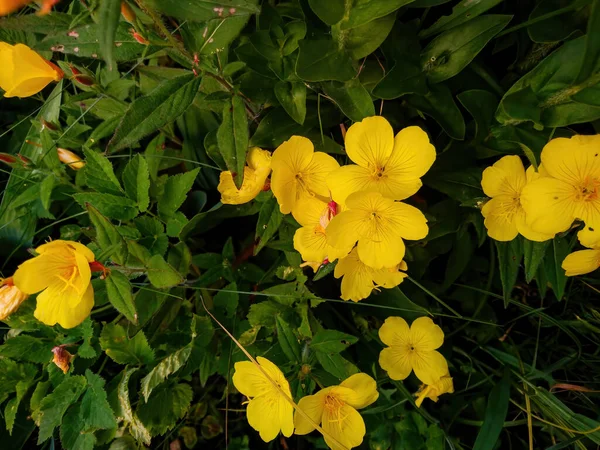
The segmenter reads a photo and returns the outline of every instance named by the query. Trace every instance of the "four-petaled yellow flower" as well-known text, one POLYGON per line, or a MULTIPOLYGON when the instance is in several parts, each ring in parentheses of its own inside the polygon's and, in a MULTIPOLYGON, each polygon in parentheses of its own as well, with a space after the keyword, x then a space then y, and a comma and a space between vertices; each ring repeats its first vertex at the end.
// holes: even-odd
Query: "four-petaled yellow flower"
POLYGON ((217 188, 221 195, 221 202, 224 204, 241 204, 246 203, 254 199, 264 188, 268 177, 271 171, 271 153, 258 147, 254 147, 249 150, 246 160, 247 165, 244 168, 244 175, 242 185, 239 190, 233 180, 231 171, 221 171, 219 183, 217 188))
POLYGON ((291 398, 291 392, 288 382, 279 368, 270 361, 262 357, 256 357, 261 369, 251 361, 235 362, 235 372, 232 379, 234 384, 238 391, 250 399, 247 408, 247 417, 249 425, 259 432, 261 438, 266 442, 272 441, 281 431, 284 436, 289 437, 294 433, 293 406, 285 397, 291 398), (264 374, 261 368, 267 373, 270 379, 264 374), (273 382, 277 384, 278 388, 274 386, 273 382))
POLYGON ((386 198, 377 192, 356 192, 348 197, 346 201, 347 210, 343 211, 332 219, 327 228, 327 238, 330 245, 339 249, 351 248, 358 241, 358 256, 363 263, 375 269, 387 268, 397 266, 403 259, 405 252, 405 247, 403 239, 418 240, 426 237, 428 233, 427 221, 423 213, 413 206, 386 198))
POLYGON ((436 349, 442 345, 444 340, 444 332, 430 318, 426 317, 417 318, 410 327, 402 317, 388 317, 379 330, 379 336, 383 343, 388 346, 380 352, 379 363, 392 380, 405 380, 413 370, 422 383, 429 385, 434 385, 445 375, 449 372, 447 361, 436 349))
POLYGON ((341 285, 341 298, 344 300, 351 300, 357 302, 369 296, 373 289, 384 288, 389 289, 399 285, 408 275, 402 271, 407 271, 407 265, 403 260, 395 267, 375 269, 366 265, 359 259, 356 247, 345 257, 341 259, 337 264, 334 271, 334 276, 337 278, 343 277, 341 285))
MULTIPOLYGON (((315 394, 303 397, 298 404, 298 408, 305 412, 315 423, 319 424, 327 434, 324 438, 327 445, 334 450, 346 450, 360 445, 366 432, 364 420, 357 410, 368 406, 376 401, 379 395, 377 391, 377 385, 374 379, 362 372, 349 377, 338 386, 326 387, 315 394)), ((304 435, 311 432, 316 428, 301 414, 296 412, 294 418, 295 434, 304 435)))
POLYGON ((14 285, 13 276, 5 279, 0 279, 0 320, 4 320, 17 310, 23 301, 27 300, 28 296, 14 285))
POLYGON ((51 81, 60 81, 64 74, 58 67, 43 58, 24 44, 17 44, 13 46, 4 42, 0 42, 0 81, 0 88, 5 91, 4 97, 18 97, 22 98, 31 96, 39 92, 48 85, 51 81))
POLYGON ((416 398, 415 402, 417 407, 420 407, 422 403, 425 398, 430 398, 432 401, 437 402, 439 396, 448 393, 454 393, 454 388, 453 381, 449 374, 445 374, 447 375, 442 376, 439 381, 431 385, 424 384, 420 388, 415 394, 416 398))
POLYGON ((396 200, 403 200, 416 193, 422 185, 420 178, 427 172, 435 160, 436 152, 427 135, 420 127, 412 126, 401 130, 394 139, 393 129, 387 120, 380 116, 373 116, 351 125, 345 136, 345 146, 348 157, 357 165, 346 165, 332 172, 326 180, 334 201, 344 205, 347 197, 357 191, 378 192, 389 198, 396 200))
POLYGON ((280 145, 273 153, 272 164, 273 173, 271 179, 271 188, 280 206, 282 214, 291 214, 297 219, 300 209, 301 200, 308 200, 316 198, 327 203, 330 199, 330 195, 325 178, 339 166, 336 160, 328 154, 321 152, 315 152, 312 142, 307 138, 293 135, 289 140, 280 145))
POLYGON ((484 170, 481 183, 484 193, 491 198, 482 208, 482 213, 485 219, 484 223, 490 237, 498 241, 512 241, 519 233, 531 241, 544 241, 552 238, 554 234, 536 232, 527 224, 525 211, 521 205, 521 195, 523 190, 528 183, 540 178, 540 174, 531 165, 526 171, 519 156, 511 155, 502 158, 493 165, 484 170))
POLYGON ((590 249, 576 251, 568 255, 562 262, 562 267, 565 271, 567 276, 575 276, 590 273, 600 268, 600 245, 599 247, 590 249))
POLYGON ((14 275, 14 284, 22 291, 27 294, 33 294, 43 291, 37 297, 37 305, 33 315, 40 321, 51 326, 58 323, 65 328, 72 328, 80 324, 90 313, 94 303, 94 294, 91 282, 91 274, 90 263, 94 262, 94 253, 85 246, 77 242, 60 240, 56 240, 40 246, 36 249, 38 256, 26 261, 20 265, 14 275))
POLYGON ((548 175, 528 183, 522 192, 521 201, 527 215, 528 224, 537 232, 554 234, 568 230, 576 218, 582 220, 586 226, 579 236, 585 246, 593 246, 593 242, 586 238, 586 230, 600 229, 600 135, 589 136, 577 135, 570 138, 557 138, 550 141, 542 150, 541 159, 544 168, 548 175))

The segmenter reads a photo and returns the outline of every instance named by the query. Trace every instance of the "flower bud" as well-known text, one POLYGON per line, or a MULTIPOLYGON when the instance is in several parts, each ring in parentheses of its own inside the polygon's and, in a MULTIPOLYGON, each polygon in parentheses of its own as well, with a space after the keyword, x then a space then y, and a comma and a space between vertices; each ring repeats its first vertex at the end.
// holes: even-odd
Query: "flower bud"
POLYGON ((123 1, 122 3, 121 1, 121 13, 124 19, 131 24, 134 24, 136 19, 136 15, 134 11, 129 5, 127 2, 123 1))
POLYGON ((85 165, 85 163, 79 156, 72 152, 66 149, 58 148, 57 151, 59 160, 63 163, 69 165, 70 168, 74 170, 78 170, 82 169, 85 165))
POLYGON ((148 45, 149 43, 149 41, 133 29, 131 29, 130 32, 134 39, 139 43, 144 45, 148 45))
POLYGON ((18 162, 18 160, 15 156, 8 154, 4 153, 0 153, 0 161, 1 161, 12 166, 14 164, 18 162))
POLYGON ((0 320, 4 320, 18 309, 22 302, 28 298, 28 295, 19 290, 13 283, 13 278, 10 277, 6 279, 0 279, 0 320))
POLYGON ((62 370, 65 375, 68 371, 73 357, 73 355, 68 352, 63 346, 57 346, 52 349, 54 355, 53 359, 53 363, 62 370))

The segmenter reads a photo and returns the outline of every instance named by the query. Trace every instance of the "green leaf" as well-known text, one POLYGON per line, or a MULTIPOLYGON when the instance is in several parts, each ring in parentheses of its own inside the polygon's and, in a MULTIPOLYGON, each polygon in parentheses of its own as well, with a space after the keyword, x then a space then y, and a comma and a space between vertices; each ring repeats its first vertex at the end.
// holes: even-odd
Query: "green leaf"
POLYGON ((190 386, 182 383, 173 385, 167 383, 154 390, 147 403, 139 402, 137 412, 139 417, 144 425, 154 434, 163 434, 174 427, 179 419, 183 417, 189 408, 193 396, 193 392, 190 386))
POLYGON ((112 251, 109 255, 116 263, 121 265, 125 264, 128 253, 126 243, 114 225, 95 208, 91 205, 87 203, 86 207, 90 219, 96 231, 96 242, 102 251, 107 252, 110 248, 112 251))
POLYGON ((351 345, 357 342, 358 338, 336 330, 319 330, 314 336, 310 344, 310 348, 317 352, 334 353, 338 353, 344 351, 351 345))
POLYGON ((60 439, 62 446, 65 450, 93 450, 96 443, 96 436, 92 433, 83 433, 84 424, 81 415, 81 404, 75 404, 68 410, 64 417, 63 422, 60 428, 60 439))
POLYGON ((114 173, 111 162, 104 156, 97 152, 84 148, 84 153, 86 160, 86 164, 83 171, 86 183, 89 187, 101 193, 117 195, 121 195, 123 191, 117 178, 114 173))
POLYGON ((493 450, 495 447, 504 426, 504 422, 508 411, 508 406, 510 398, 510 372, 506 371, 504 376, 493 388, 488 398, 483 424, 478 434, 474 445, 473 450, 493 450))
POLYGON ((150 198, 149 200, 150 178, 147 160, 140 154, 138 154, 131 159, 124 169, 122 177, 124 187, 128 197, 137 202, 138 207, 140 212, 144 212, 148 209, 150 198))
POLYGON ((542 263, 548 247, 551 241, 538 242, 530 241, 525 238, 523 242, 524 260, 524 265, 526 281, 529 284, 535 276, 541 263, 542 263))
POLYGON ((537 43, 543 43, 552 44, 560 41, 567 40, 570 36, 579 35, 579 30, 585 21, 584 15, 576 11, 577 8, 582 9, 593 0, 540 0, 530 13, 528 22, 532 22, 527 28, 530 39, 537 43), (562 14, 556 15, 556 11, 563 9, 562 14))
POLYGON ((305 39, 299 42, 299 46, 300 50, 296 64, 296 73, 302 79, 308 81, 321 81, 334 80, 343 82, 352 79, 356 74, 349 56, 339 49, 337 44, 333 41, 328 39, 310 40, 305 39))
POLYGON ((111 359, 120 364, 134 364, 138 365, 149 364, 154 361, 154 353, 147 341, 143 331, 138 331, 133 338, 129 338, 125 330, 121 325, 111 324, 106 324, 103 328, 100 337, 100 344, 102 348, 111 359))
POLYGON ((135 324, 137 323, 137 315, 132 293, 132 287, 127 277, 121 272, 114 270, 105 279, 106 288, 109 300, 112 305, 131 322, 135 324))
POLYGON ((238 96, 233 96, 231 102, 225 104, 223 110, 223 121, 219 127, 217 133, 217 139, 219 150, 226 164, 228 170, 235 174, 234 179, 236 186, 241 187, 244 173, 244 168, 249 137, 247 116, 243 99, 238 96))
POLYGON ((88 369, 85 374, 87 381, 87 388, 82 398, 81 403, 80 415, 84 423, 84 429, 88 431, 92 430, 116 428, 117 424, 114 414, 108 402, 106 392, 104 388, 105 382, 99 375, 93 373, 88 369))
POLYGON ((341 83, 334 81, 322 83, 324 92, 332 99, 344 114, 354 122, 358 122, 367 117, 374 116, 375 112, 374 104, 368 91, 363 87, 358 79, 354 79, 345 83, 341 83))
POLYGON ((496 246, 498 257, 500 277, 502 282, 504 302, 504 306, 507 307, 510 299, 513 288, 516 282, 522 257, 523 257, 523 237, 519 236, 509 242, 504 242, 494 241, 496 246))
POLYGON ((232 16, 215 18, 201 23, 187 22, 182 28, 182 34, 187 45, 191 51, 200 55, 207 55, 216 53, 231 44, 243 29, 250 19, 250 15, 234 15, 232 16))
POLYGON ((29 335, 21 334, 5 340, 0 347, 0 356, 14 359, 18 361, 26 361, 40 364, 47 363, 52 360, 52 349, 54 346, 54 342, 29 335))
POLYGON ((137 216, 138 212, 137 204, 133 201, 125 197, 121 197, 109 194, 93 193, 81 193, 73 195, 74 199, 84 208, 88 208, 89 204, 90 204, 101 214, 109 218, 126 221, 132 219, 137 216))
POLYGON ((188 344, 188 345, 177 351, 160 361, 158 365, 153 368, 141 381, 141 391, 147 403, 152 392, 157 386, 163 382, 172 374, 176 372, 185 365, 192 351, 192 344, 188 344))
POLYGON ((239 302, 239 296, 237 292, 237 284, 234 282, 226 286, 216 294, 213 300, 214 305, 216 309, 220 312, 226 317, 233 317, 237 309, 239 302))
POLYGON ((13 428, 18 410, 21 402, 34 380, 32 379, 25 381, 19 381, 16 386, 16 396, 8 401, 5 408, 4 413, 6 428, 11 436, 13 428))
POLYGON ((264 202, 260 210, 256 228, 255 237, 256 245, 254 249, 254 256, 268 243, 278 230, 283 220, 283 215, 280 210, 279 205, 276 198, 271 197, 268 201, 264 202))
POLYGON ((444 15, 428 28, 423 30, 419 34, 419 38, 425 39, 439 33, 453 28, 477 17, 488 10, 499 4, 503 0, 482 0, 474 3, 472 0, 463 0, 454 6, 450 15, 444 15))
POLYGON ((351 29, 370 22, 374 20, 387 15, 404 6, 413 2, 415 0, 379 0, 375 1, 367 0, 352 0, 349 2, 345 2, 350 4, 349 18, 341 23, 341 30, 351 29))
POLYGON ((100 46, 100 50, 108 66, 108 70, 113 71, 113 51, 115 38, 121 12, 121 0, 105 0, 100 3, 98 23, 99 28, 98 29, 99 32, 98 37, 100 46))
POLYGON ((565 290, 567 279, 565 271, 562 267, 562 263, 573 247, 573 246, 576 241, 574 238, 570 241, 568 237, 561 237, 557 236, 551 241, 552 243, 549 250, 546 255, 543 262, 543 268, 549 284, 557 299, 562 300, 565 290))
POLYGON ((168 288, 182 283, 184 280, 180 273, 167 263, 161 255, 156 254, 147 262, 148 278, 151 284, 155 287, 160 289, 164 288, 168 288))
POLYGON ((581 83, 589 78, 594 72, 598 70, 598 64, 600 60, 600 36, 598 32, 600 28, 600 2, 595 0, 592 5, 587 28, 585 47, 585 51, 580 70, 575 80, 575 83, 581 83))
POLYGON ((396 13, 394 12, 357 27, 350 29, 343 29, 345 22, 343 21, 332 28, 332 34, 334 41, 338 41, 342 47, 347 52, 351 59, 356 60, 363 58, 369 55, 379 48, 379 47, 389 35, 394 25, 396 17, 396 13))
POLYGON ((278 315, 276 317, 276 322, 277 338, 282 350, 290 362, 301 362, 301 352, 299 343, 290 325, 278 315))
POLYGON ((184 202, 186 200, 188 192, 190 191, 201 168, 196 168, 194 170, 180 174, 168 177, 162 194, 158 200, 158 211, 161 218, 166 219, 171 218, 184 202))
POLYGON ((44 209, 49 210, 51 203, 51 197, 55 183, 56 179, 55 175, 52 174, 45 177, 43 181, 40 183, 39 192, 39 197, 42 205, 44 209))
POLYGON ((342 19, 345 13, 345 4, 344 0, 330 0, 326 1, 318 0, 308 0, 309 5, 313 12, 324 22, 328 25, 334 25, 342 19))
POLYGON ((463 140, 465 135, 466 129, 463 116, 456 104, 450 90, 444 85, 439 84, 431 86, 430 91, 425 96, 414 94, 407 96, 406 100, 408 104, 427 115, 431 116, 444 130, 451 138, 458 140, 463 140))
POLYGON ((150 432, 145 427, 139 418, 132 410, 129 395, 129 381, 132 374, 139 369, 130 367, 122 371, 123 375, 117 389, 118 398, 124 420, 130 423, 131 433, 136 440, 150 446, 151 438, 150 432))
POLYGON ((192 74, 165 80, 147 95, 138 98, 130 105, 106 148, 108 153, 131 146, 146 136, 175 120, 184 113, 193 100, 200 86, 201 78, 192 74))
POLYGON ((38 445, 44 442, 51 437, 56 427, 60 425, 63 417, 68 407, 79 399, 86 386, 86 378, 80 375, 65 378, 59 386, 50 394, 41 401, 39 411, 39 426, 38 445))
POLYGON ((340 355, 336 353, 333 354, 321 352, 316 352, 315 354, 318 361, 321 365, 323 369, 340 380, 343 380, 353 373, 357 371, 355 367, 347 360, 340 355))
POLYGON ((225 16, 245 16, 259 13, 260 9, 257 5, 255 0, 198 0, 183 2, 179 0, 146 0, 147 5, 165 15, 175 17, 183 20, 204 21, 225 16))
POLYGON ((259 326, 267 327, 273 329, 276 325, 276 316, 280 313, 286 310, 286 307, 274 301, 269 300, 251 305, 247 317, 250 325, 254 327, 259 326))
POLYGON ((295 81, 291 82, 287 81, 280 81, 275 84, 274 91, 278 101, 285 110, 294 121, 301 125, 304 123, 306 115, 306 97, 307 89, 305 84, 300 82, 295 81))
POLYGON ((438 83, 454 76, 463 70, 496 34, 500 32, 511 20, 513 16, 501 15, 487 15, 478 17, 446 32, 434 39, 421 53, 421 63, 429 81, 433 83, 438 83))
POLYGON ((496 95, 488 91, 475 89, 457 93, 457 98, 465 108, 474 118, 476 126, 475 142, 482 142, 489 134, 490 127, 494 121, 494 114, 498 104, 499 100, 496 95))

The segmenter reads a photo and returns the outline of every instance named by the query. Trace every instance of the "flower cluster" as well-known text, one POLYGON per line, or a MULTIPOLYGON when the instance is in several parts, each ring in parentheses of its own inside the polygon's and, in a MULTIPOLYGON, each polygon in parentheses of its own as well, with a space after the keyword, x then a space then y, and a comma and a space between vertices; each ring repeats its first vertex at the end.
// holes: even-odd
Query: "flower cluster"
POLYGON ((308 266, 316 270, 322 265, 338 260, 333 276, 342 279, 342 299, 358 301, 369 296, 373 289, 396 287, 407 275, 401 271, 406 271, 404 239, 417 240, 425 238, 428 233, 427 220, 420 210, 401 201, 415 194, 422 185, 421 179, 433 164, 436 156, 435 149, 422 129, 414 126, 403 129, 395 137, 390 123, 384 117, 374 116, 353 124, 346 133, 345 144, 347 155, 354 164, 342 166, 331 156, 322 152, 315 152, 312 142, 305 137, 293 136, 275 150, 270 160, 266 156, 260 161, 253 160, 251 154, 264 150, 252 149, 249 155, 242 188, 237 189, 229 172, 222 172, 219 187, 223 203, 243 203, 251 200, 262 190, 267 176, 272 169, 270 186, 283 214, 291 214, 301 226, 295 233, 294 246, 308 266))

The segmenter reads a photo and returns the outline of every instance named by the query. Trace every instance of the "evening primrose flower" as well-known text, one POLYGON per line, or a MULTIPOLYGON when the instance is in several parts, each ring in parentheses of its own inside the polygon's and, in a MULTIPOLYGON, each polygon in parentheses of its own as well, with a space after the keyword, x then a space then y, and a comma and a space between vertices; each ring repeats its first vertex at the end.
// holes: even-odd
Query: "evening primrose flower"
POLYGON ((425 398, 430 398, 432 401, 437 402, 439 396, 448 393, 453 393, 454 390, 453 380, 448 373, 439 379, 439 381, 431 385, 422 385, 419 390, 415 394, 416 398, 415 402, 417 407, 420 407, 422 403, 425 398))
POLYGON ((379 358, 379 365, 386 371, 392 380, 405 380, 413 370, 418 378, 426 385, 435 385, 441 378, 449 372, 447 361, 436 349, 443 345, 444 334, 440 327, 434 324, 430 317, 421 317, 416 319, 409 328, 407 323, 402 317, 388 317, 379 330, 379 336, 382 342, 388 346, 381 351, 379 358))
POLYGON ((395 267, 375 269, 366 265, 359 259, 356 247, 345 257, 341 259, 336 266, 334 272, 335 279, 343 276, 341 286, 341 298, 344 300, 351 300, 357 302, 369 296, 374 289, 385 288, 389 289, 399 285, 408 275, 402 271, 407 271, 407 265, 403 260, 395 267))
POLYGON ((420 178, 427 172, 435 160, 436 152, 427 135, 420 127, 412 126, 401 130, 394 139, 393 129, 387 120, 380 116, 373 116, 351 125, 345 136, 345 146, 348 157, 357 165, 346 165, 332 172, 326 180, 336 202, 344 204, 349 195, 358 191, 378 192, 385 196, 394 200, 403 200, 416 193, 422 185, 420 178))
MULTIPOLYGON (((522 191, 521 202, 526 213, 528 223, 533 230, 543 233, 554 234, 568 230, 576 218, 585 222, 586 229, 600 229, 600 135, 589 136, 577 135, 570 138, 555 138, 545 145, 541 154, 542 163, 549 176, 540 178, 529 183, 522 191)), ((585 242, 589 247, 593 242, 585 242)))
POLYGON ((4 320, 18 309, 23 302, 29 297, 27 295, 14 285, 13 276, 5 279, 0 279, 0 320, 4 320))
POLYGON ((494 165, 484 169, 481 184, 485 194, 492 198, 482 207, 482 214, 485 219, 484 223, 490 237, 498 241, 512 241, 519 233, 529 240, 541 242, 552 238, 553 234, 537 232, 527 225, 526 214, 521 204, 521 195, 524 188, 528 183, 540 178, 540 174, 531 165, 526 172, 520 157, 515 155, 501 157, 494 165))
POLYGON ((235 372, 232 379, 235 386, 239 392, 249 398, 247 410, 247 417, 249 425, 259 432, 261 438, 266 442, 272 441, 281 431, 284 436, 289 437, 293 434, 294 429, 293 412, 293 406, 285 397, 283 393, 291 399, 291 392, 288 382, 279 368, 270 361, 262 357, 257 357, 256 360, 271 379, 270 381, 257 365, 249 361, 235 362, 235 372), (274 386, 271 380, 276 383, 280 390, 274 386))
POLYGON ((311 141, 305 137, 293 136, 281 145, 273 152, 272 165, 273 173, 271 179, 271 188, 280 206, 280 211, 284 214, 290 213, 297 219, 299 213, 301 200, 316 198, 327 203, 330 199, 329 187, 327 187, 326 178, 331 172, 339 167, 337 161, 328 154, 321 152, 314 152, 314 147, 311 141))
POLYGON ((39 54, 32 50, 28 46, 21 44, 11 45, 4 42, 0 42, 0 66, 2 69, 0 72, 0 88, 5 91, 4 97, 18 97, 22 98, 31 96, 39 92, 48 85, 51 81, 60 81, 64 74, 57 66, 41 57, 39 54))
MULTIPOLYGON (((365 373, 359 373, 351 376, 337 386, 333 386, 322 389, 314 395, 308 395, 299 400, 298 407, 310 417, 314 423, 321 424, 322 429, 327 433, 324 437, 325 442, 330 448, 335 450, 350 449, 358 446, 362 443, 366 430, 363 418, 357 411, 375 402, 378 398, 377 385, 374 379, 365 373)), ((302 435, 308 434, 315 429, 314 425, 297 411, 294 416, 295 434, 302 435)))
POLYGON ((76 171, 81 169, 85 166, 85 162, 77 155, 69 150, 61 148, 58 148, 57 151, 58 157, 61 162, 67 165, 72 169, 76 171))
POLYGON ((242 186, 238 189, 233 180, 232 172, 228 171, 221 172, 219 184, 217 188, 221 195, 221 202, 224 204, 241 204, 246 203, 252 200, 264 189, 266 181, 271 171, 271 157, 270 152, 261 149, 257 147, 252 147, 248 153, 246 160, 247 165, 244 168, 244 174, 242 186))
POLYGON ((346 201, 347 210, 343 211, 332 219, 327 228, 327 238, 330 245, 339 249, 351 248, 358 240, 358 256, 363 263, 375 269, 398 266, 406 253, 403 239, 418 240, 426 237, 428 233, 427 221, 422 212, 412 206, 383 197, 381 193, 375 192, 357 192, 350 195, 346 201))
POLYGON ((94 294, 91 282, 91 271, 90 264, 94 262, 94 253, 85 246, 75 241, 56 240, 40 246, 35 249, 39 256, 26 261, 20 265, 14 275, 14 284, 22 291, 27 294, 34 294, 42 291, 37 297, 37 306, 34 312, 34 316, 43 323, 51 326, 58 323, 65 328, 72 328, 80 324, 90 313, 94 303, 94 294))
POLYGON ((563 261, 561 267, 565 270, 566 276, 575 276, 590 273, 600 268, 600 248, 593 249, 589 249, 576 251, 568 255, 563 261))

